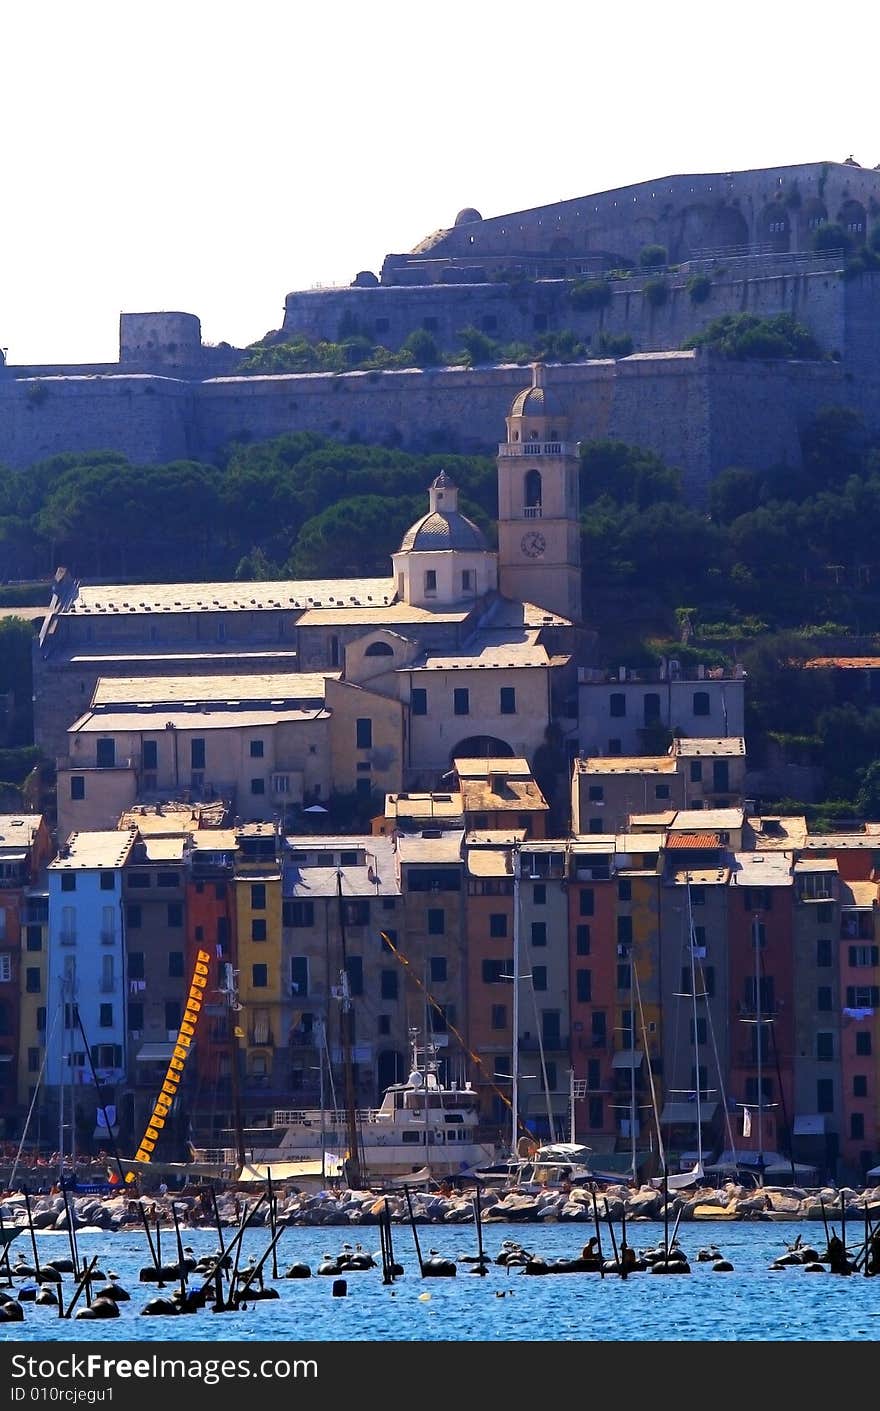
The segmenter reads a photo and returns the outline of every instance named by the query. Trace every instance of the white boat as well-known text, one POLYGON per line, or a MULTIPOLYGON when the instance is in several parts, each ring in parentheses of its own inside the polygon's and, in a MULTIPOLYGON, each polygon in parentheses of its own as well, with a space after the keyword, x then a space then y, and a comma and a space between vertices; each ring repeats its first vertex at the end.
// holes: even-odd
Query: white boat
MULTIPOLYGON (((496 1146, 478 1140, 479 1095, 468 1081, 462 1086, 441 1084, 432 1051, 419 1068, 415 1046, 413 1066, 407 1081, 386 1088, 381 1106, 356 1112, 361 1180, 365 1184, 429 1172, 438 1180, 459 1176, 496 1158, 496 1146)), ((277 1170, 290 1163, 321 1161, 329 1179, 335 1179, 348 1150, 346 1111, 316 1108, 275 1110, 270 1128, 243 1130, 246 1161, 254 1167, 277 1170)), ((235 1152, 224 1149, 195 1149, 194 1160, 235 1165, 235 1152)))

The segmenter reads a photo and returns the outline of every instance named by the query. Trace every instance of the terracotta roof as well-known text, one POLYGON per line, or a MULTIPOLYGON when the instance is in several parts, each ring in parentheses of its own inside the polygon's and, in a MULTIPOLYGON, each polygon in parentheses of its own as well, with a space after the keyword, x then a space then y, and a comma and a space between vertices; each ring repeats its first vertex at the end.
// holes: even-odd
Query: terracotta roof
POLYGON ((666 844, 666 849, 699 850, 720 849, 721 841, 718 833, 704 832, 700 833, 692 832, 690 833, 671 833, 667 835, 666 844))

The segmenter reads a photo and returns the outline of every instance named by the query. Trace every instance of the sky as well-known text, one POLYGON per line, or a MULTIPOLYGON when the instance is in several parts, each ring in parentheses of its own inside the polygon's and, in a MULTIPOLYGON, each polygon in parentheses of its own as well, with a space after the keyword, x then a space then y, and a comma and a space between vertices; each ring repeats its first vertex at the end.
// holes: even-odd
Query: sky
POLYGON ((379 270, 386 253, 407 250, 470 205, 487 217, 674 173, 721 171, 854 157, 865 167, 880 163, 874 42, 812 0, 713 0, 598 6, 590 0, 450 0, 431 6, 392 0, 282 0, 175 0, 43 0, 40 5, 6 5, 0 37, 0 91, 4 100, 0 241, 0 341, 10 364, 116 360, 120 311, 182 310, 200 316, 204 340, 245 346, 280 326, 287 292, 350 282, 361 269, 379 270))

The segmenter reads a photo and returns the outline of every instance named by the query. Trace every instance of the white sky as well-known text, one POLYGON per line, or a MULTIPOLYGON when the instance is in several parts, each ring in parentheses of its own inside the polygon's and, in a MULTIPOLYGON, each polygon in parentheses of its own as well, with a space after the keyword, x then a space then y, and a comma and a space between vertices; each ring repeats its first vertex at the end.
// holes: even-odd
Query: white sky
POLYGON ((285 293, 322 284, 348 284, 360 268, 378 271, 385 253, 406 250, 471 204, 486 217, 658 176, 856 157, 865 167, 880 162, 875 39, 869 9, 844 16, 811 0, 682 0, 596 5, 595 0, 444 0, 440 4, 339 0, 150 0, 44 0, 39 4, 6 4, 0 29, 0 89, 4 102, 0 284, 0 341, 11 363, 116 359, 119 311, 182 310, 200 315, 204 339, 244 345, 281 324, 285 293))

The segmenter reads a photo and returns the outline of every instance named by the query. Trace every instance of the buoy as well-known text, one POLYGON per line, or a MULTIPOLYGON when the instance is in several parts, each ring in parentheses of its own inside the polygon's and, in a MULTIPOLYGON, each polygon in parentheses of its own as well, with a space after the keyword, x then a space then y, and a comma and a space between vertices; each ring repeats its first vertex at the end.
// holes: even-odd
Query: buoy
POLYGON ((74 1316, 76 1320, 85 1319, 103 1319, 120 1317, 119 1309, 113 1300, 98 1297, 90 1307, 79 1309, 74 1316))
POLYGON ((712 1272, 731 1272, 735 1269, 731 1262, 723 1258, 719 1258, 714 1261, 712 1265, 712 1272))
POLYGON ((333 1297, 343 1297, 347 1296, 347 1281, 344 1279, 335 1279, 331 1291, 333 1297))
POLYGON ((671 1258, 658 1260, 651 1265, 651 1270, 652 1274, 690 1274, 691 1270, 689 1264, 683 1259, 677 1259, 671 1258))
POLYGON ((45 1266, 36 1277, 39 1284, 47 1283, 58 1284, 62 1283, 62 1273, 52 1266, 45 1266))
MULTIPOLYGON (((156 1283, 175 1282, 180 1276, 177 1266, 144 1266, 139 1272, 139 1281, 156 1283)), ((95 1277, 106 1277, 102 1274, 95 1277)))
POLYGON ((447 1277, 456 1276, 457 1270, 455 1262, 451 1259, 445 1258, 434 1252, 429 1259, 423 1262, 422 1269, 422 1277, 447 1277))
POLYGON ((291 1265, 285 1273, 284 1277, 290 1279, 302 1279, 311 1277, 311 1270, 309 1265, 303 1262, 299 1262, 291 1265))
POLYGON ((316 1270, 316 1275, 327 1276, 336 1276, 342 1272, 338 1259, 325 1255, 316 1270))
POLYGON ((57 1306, 58 1300, 51 1287, 47 1286, 40 1289, 34 1300, 34 1304, 57 1306))
POLYGON ((54 1268, 60 1273, 70 1273, 74 1272, 74 1268, 72 1259, 59 1257, 45 1262, 43 1268, 54 1268))
POLYGON ((425 1292, 418 1295, 418 1301, 429 1301, 433 1295, 427 1292, 425 1292))
POLYGON ((815 1262, 810 1262, 804 1266, 806 1272, 811 1272, 815 1273, 820 1272, 826 1272, 824 1267, 821 1263, 815 1262))
POLYGON ((0 1304, 0 1321, 24 1321, 24 1311, 20 1303, 14 1302, 0 1304))
POLYGON ((14 1277, 34 1277, 36 1274, 36 1269, 25 1262, 17 1262, 12 1269, 12 1273, 14 1277))
POLYGON ((25 1285, 19 1291, 17 1297, 19 1302, 35 1302, 39 1290, 33 1285, 25 1285))
POLYGON ((179 1310, 176 1304, 169 1298, 157 1297, 148 1301, 141 1311, 142 1315, 151 1316, 178 1315, 179 1310))
POLYGON ((126 1290, 116 1283, 109 1283, 98 1290, 95 1296, 98 1298, 106 1298, 117 1302, 130 1301, 130 1296, 126 1290))

